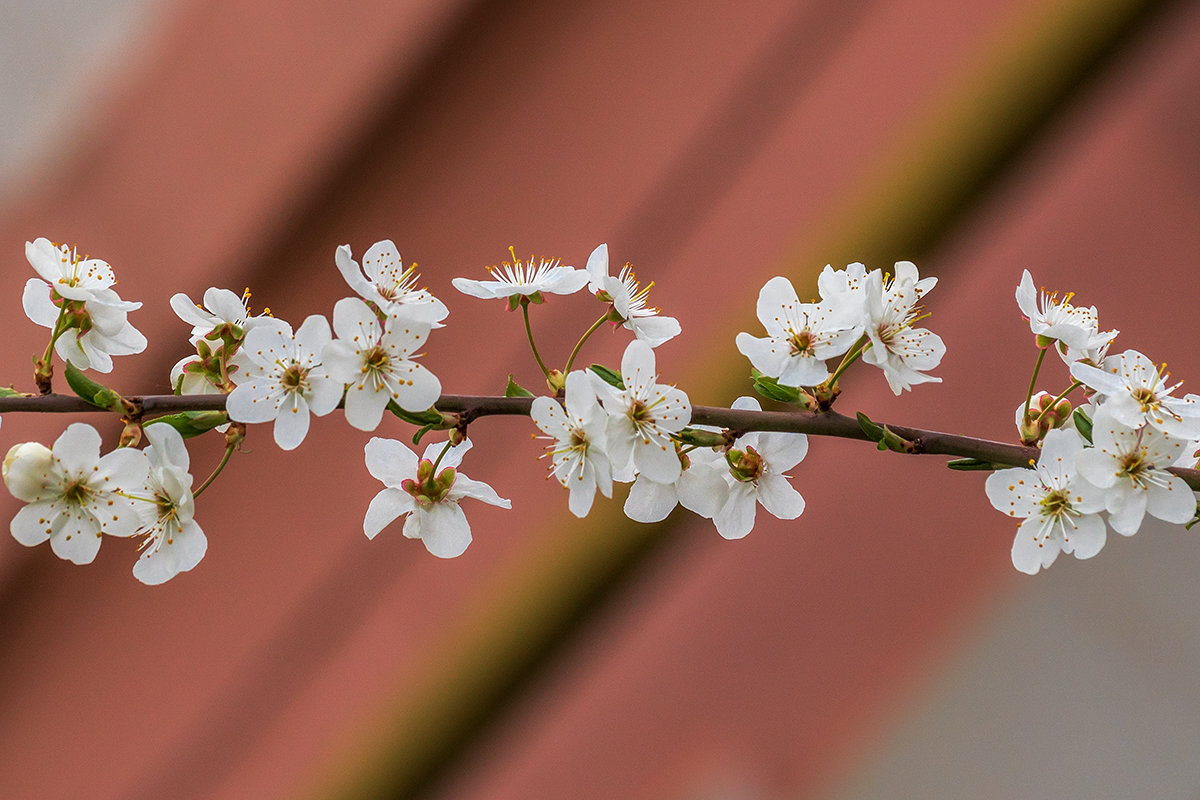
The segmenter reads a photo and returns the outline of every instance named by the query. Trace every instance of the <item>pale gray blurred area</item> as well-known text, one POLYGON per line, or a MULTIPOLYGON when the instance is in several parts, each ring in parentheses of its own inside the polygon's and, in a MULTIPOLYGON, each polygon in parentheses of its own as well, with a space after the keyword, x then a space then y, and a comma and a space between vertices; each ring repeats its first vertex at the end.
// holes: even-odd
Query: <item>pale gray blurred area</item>
POLYGON ((56 153, 69 152, 71 140, 95 107, 94 96, 106 90, 139 51, 146 29, 156 25, 168 0, 0 0, 0 200, 4 199, 22 179, 28 180, 34 169, 56 153))
POLYGON ((892 726, 883 725, 878 738, 860 748, 864 761, 849 768, 846 782, 827 800, 882 800, 886 798, 975 798, 985 800, 1136 798, 1194 800, 1200 796, 1200 612, 1194 599, 1200 574, 1200 526, 1190 532, 1149 519, 1131 540, 1109 532, 1108 544, 1098 556, 1084 563, 1064 555, 1047 571, 1019 582, 1015 595, 997 605, 993 617, 978 620, 952 660, 940 663, 892 726))

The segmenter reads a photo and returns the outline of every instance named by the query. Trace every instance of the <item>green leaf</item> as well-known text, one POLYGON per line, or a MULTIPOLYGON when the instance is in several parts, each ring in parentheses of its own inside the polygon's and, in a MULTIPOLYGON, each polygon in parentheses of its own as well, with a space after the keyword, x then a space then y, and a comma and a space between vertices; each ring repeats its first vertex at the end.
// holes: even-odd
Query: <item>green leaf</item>
POLYGON ((625 386, 619 372, 614 371, 609 368, 599 364, 591 364, 590 369, 607 383, 619 389, 624 390, 625 386))
POLYGON ((692 428, 685 428, 675 436, 682 443, 686 445, 692 445, 700 447, 715 447, 724 446, 726 442, 724 434, 718 432, 699 430, 692 428))
POLYGON ((992 471, 997 468, 993 463, 983 460, 975 458, 960 458, 947 462, 947 467, 953 470, 966 471, 992 471))
POLYGON ((412 438, 414 446, 420 444, 420 441, 424 435, 433 430, 435 426, 431 425, 425 425, 415 432, 412 438))
POLYGON ((903 453, 912 453, 915 449, 915 444, 891 430, 885 425, 880 425, 871 421, 863 412, 857 412, 856 417, 860 427, 869 439, 877 443, 877 449, 903 453))
POLYGON ((516 383, 512 374, 509 374, 504 396, 507 397, 534 397, 533 393, 516 383))
POLYGON ((856 412, 856 418, 860 428, 871 441, 878 442, 883 438, 884 432, 884 428, 870 420, 863 412, 856 412))
POLYGON ((433 407, 421 412, 412 412, 402 409, 393 401, 389 401, 386 409, 402 420, 418 426, 428 426, 433 429, 445 424, 445 419, 442 413, 433 407))
POLYGON ((27 396, 26 393, 18 391, 11 387, 0 387, 0 397, 27 396))
POLYGON ((800 398, 799 388, 780 385, 776 379, 762 374, 756 370, 752 370, 753 387, 756 392, 769 399, 790 404, 798 403, 800 398))
POLYGON ((1082 409, 1076 408, 1073 413, 1073 418, 1076 428, 1089 445, 1092 443, 1093 422, 1082 409))
POLYGON ((124 403, 121 395, 109 388, 90 379, 68 361, 65 367, 65 377, 70 388, 80 397, 86 401, 100 408, 124 414, 124 403))
POLYGON ((190 438, 198 436, 230 421, 227 414, 222 411, 211 411, 188 411, 157 417, 144 423, 145 426, 158 423, 166 424, 174 428, 185 438, 190 438))

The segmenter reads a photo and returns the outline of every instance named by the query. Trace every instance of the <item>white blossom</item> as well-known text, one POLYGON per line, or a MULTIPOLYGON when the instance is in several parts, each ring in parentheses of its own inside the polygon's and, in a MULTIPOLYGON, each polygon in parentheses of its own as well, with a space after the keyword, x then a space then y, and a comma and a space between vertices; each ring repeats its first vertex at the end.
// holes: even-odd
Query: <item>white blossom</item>
POLYGON ((594 388, 584 371, 574 371, 566 375, 564 409, 557 401, 547 397, 536 397, 532 402, 531 417, 537 427, 554 442, 546 448, 552 462, 551 474, 569 491, 569 509, 577 517, 585 517, 590 510, 597 490, 608 499, 612 497, 612 468, 605 450, 605 440, 607 416, 600 405, 594 388))
POLYGON ((800 303, 792 283, 785 277, 777 276, 769 280, 760 291, 757 303, 757 316, 769 335, 763 339, 746 333, 739 333, 736 339, 738 350, 750 360, 755 369, 787 386, 804 387, 817 386, 831 376, 825 360, 846 353, 862 333, 862 322, 847 315, 835 313, 833 308, 824 304, 800 303))
POLYGON ((373 437, 365 448, 365 461, 369 472, 386 486, 372 500, 366 513, 362 530, 371 540, 385 527, 399 517, 405 516, 403 536, 421 539, 430 553, 441 558, 453 558, 463 553, 472 540, 470 527, 458 502, 466 498, 473 498, 498 507, 511 508, 511 501, 501 498, 488 484, 473 480, 456 470, 463 456, 472 447, 469 439, 447 450, 445 442, 429 444, 420 460, 407 445, 395 440, 373 437))
POLYGON ((171 297, 170 304, 173 310, 181 320, 192 326, 190 342, 194 344, 214 331, 227 326, 240 329, 243 333, 250 330, 267 317, 261 316, 251 316, 248 305, 251 294, 248 289, 240 296, 229 290, 211 287, 205 291, 203 298, 203 307, 196 304, 184 293, 177 293, 171 297))
POLYGON ((436 329, 449 312, 445 305, 425 289, 416 287, 420 278, 415 263, 405 269, 397 247, 391 240, 382 240, 371 246, 364 255, 362 267, 352 258, 350 245, 339 245, 335 254, 336 265, 352 290, 366 300, 375 304, 387 315, 397 314, 411 320, 425 322, 436 329))
POLYGON ((1167 522, 1186 523, 1196 512, 1196 497, 1182 479, 1166 471, 1182 454, 1189 443, 1147 425, 1135 430, 1116 421, 1107 406, 1102 405, 1095 414, 1092 431, 1093 447, 1085 448, 1076 458, 1076 468, 1087 481, 1104 490, 1104 501, 1112 529, 1127 537, 1137 532, 1146 513, 1167 522))
POLYGON ((509 247, 513 262, 504 262, 498 266, 491 266, 486 269, 497 280, 483 281, 455 277, 452 282, 455 288, 467 295, 484 299, 509 299, 511 307, 515 308, 517 301, 524 297, 535 303, 542 302, 542 294, 568 295, 578 291, 588 284, 588 273, 570 266, 564 266, 559 259, 536 259, 531 255, 527 262, 517 258, 514 249, 509 247))
POLYGON ((676 319, 659 315, 659 308, 647 307, 648 295, 653 283, 641 287, 631 265, 627 263, 615 278, 609 274, 609 260, 607 244, 601 244, 590 254, 586 267, 589 278, 589 289, 603 301, 612 303, 614 317, 626 328, 632 331, 637 339, 645 342, 651 347, 657 347, 679 334, 682 328, 676 319))
POLYGON ((928 330, 913 326, 921 317, 918 301, 934 286, 935 278, 919 279, 917 268, 910 262, 897 262, 894 266, 896 275, 887 281, 877 269, 866 277, 864 330, 869 340, 862 352, 862 361, 881 367, 892 391, 897 395, 919 383, 941 382, 941 378, 922 374, 937 367, 945 353, 945 346, 940 337, 928 330))
POLYGON ((35 546, 48 540, 56 555, 77 564, 87 564, 95 559, 103 534, 124 537, 132 536, 141 520, 132 495, 144 488, 149 467, 145 454, 133 448, 121 448, 100 457, 101 438, 96 429, 84 423, 72 423, 57 439, 51 449, 33 441, 19 444, 10 449, 4 461, 3 476, 9 492, 27 504, 17 512, 10 525, 10 531, 16 540, 25 546, 35 546))
POLYGON ((1105 358, 1102 369, 1078 361, 1069 368, 1074 378, 1104 396, 1102 403, 1117 421, 1128 427, 1136 429, 1148 424, 1169 435, 1184 439, 1200 438, 1200 403, 1195 395, 1178 398, 1171 395, 1181 384, 1168 385, 1168 375, 1146 356, 1135 350, 1127 350, 1121 354, 1105 358))
POLYGON ((1105 524, 1098 514, 1105 506, 1104 493, 1082 477, 1076 469, 1076 457, 1085 450, 1083 440, 1075 430, 1057 428, 1046 435, 1038 462, 1034 469, 1017 468, 1000 470, 989 475, 985 485, 988 498, 996 509, 1010 516, 1024 518, 1016 533, 1011 553, 1013 564, 1021 573, 1034 574, 1052 564, 1060 552, 1072 553, 1079 559, 1091 558, 1102 549, 1106 540, 1105 524))
POLYGON ((677 452, 681 465, 681 473, 674 482, 664 483, 653 481, 644 474, 637 474, 624 505, 624 512, 629 518, 639 522, 652 523, 664 520, 676 506, 680 505, 705 518, 711 519, 720 511, 728 497, 729 488, 723 476, 728 472, 725 459, 710 448, 699 448, 685 453, 677 452))
MULTIPOLYGON (((1095 307, 1080 307, 1072 304, 1073 293, 1068 293, 1060 299, 1056 293, 1038 292, 1035 288, 1031 274, 1025 269, 1016 292, 1016 300, 1023 315, 1028 319, 1032 333, 1044 340, 1056 340, 1069 348, 1086 349, 1098 346, 1095 340, 1098 333, 1098 314, 1095 307)), ((1110 338, 1115 337, 1116 332, 1112 330, 1110 338)))
POLYGON ((430 332, 430 325, 392 314, 382 325, 374 312, 359 298, 343 298, 334 307, 333 326, 338 338, 324 346, 322 353, 323 365, 331 377, 347 386, 345 402, 345 418, 353 427, 370 432, 378 426, 387 403, 394 400, 403 410, 418 412, 430 408, 441 394, 441 383, 434 374, 413 360, 415 351, 425 342, 430 332))
MULTIPOLYGON (((747 535, 754 527, 757 505, 761 503, 766 510, 777 518, 788 520, 798 518, 805 510, 805 501, 801 495, 788 481, 784 473, 802 461, 808 450, 807 436, 799 433, 767 432, 750 432, 736 439, 726 458, 727 466, 724 475, 728 488, 727 498, 713 519, 719 535, 727 539, 738 539, 747 535)), ((761 411, 761 406, 755 398, 741 397, 731 405, 733 409, 761 411)))
POLYGON ((128 322, 128 312, 142 307, 140 302, 123 301, 112 287, 116 278, 107 262, 80 256, 65 246, 55 246, 43 237, 26 244, 26 258, 41 277, 27 280, 22 298, 23 309, 31 321, 52 331, 61 330, 59 324, 69 324, 71 328, 57 337, 54 349, 61 358, 78 368, 108 372, 112 371, 112 356, 141 353, 147 346, 146 338, 128 322))
POLYGON ((263 423, 274 420, 274 438, 281 449, 292 450, 302 442, 309 428, 309 413, 322 416, 333 411, 341 400, 344 384, 331 378, 320 362, 322 349, 332 339, 328 321, 320 315, 311 315, 294 334, 290 325, 280 320, 265 321, 250 331, 236 357, 239 368, 239 383, 226 400, 226 410, 232 420, 249 423, 263 423))
POLYGON ((683 429, 690 421, 691 405, 685 393, 677 388, 656 383, 655 353, 647 343, 636 339, 627 346, 622 359, 621 374, 625 388, 621 391, 593 378, 603 405, 609 417, 606 426, 606 449, 615 474, 619 474, 630 466, 658 483, 674 483, 682 470, 671 435, 683 429))
POLYGON ((144 432, 150 444, 144 451, 149 463, 149 474, 145 490, 152 502, 141 504, 141 524, 136 533, 144 538, 140 546, 141 554, 133 568, 134 577, 147 585, 158 585, 196 566, 207 552, 207 538, 194 519, 193 479, 189 471, 190 459, 181 434, 167 423, 146 425, 144 432))

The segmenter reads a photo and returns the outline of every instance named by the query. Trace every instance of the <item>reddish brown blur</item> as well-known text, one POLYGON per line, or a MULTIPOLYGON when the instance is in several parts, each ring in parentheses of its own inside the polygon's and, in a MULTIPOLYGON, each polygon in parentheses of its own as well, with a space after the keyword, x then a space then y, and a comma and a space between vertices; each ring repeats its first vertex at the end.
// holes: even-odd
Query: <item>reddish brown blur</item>
MULTIPOLYGON (((509 371, 533 389, 540 383, 516 314, 453 291, 452 276, 480 277, 513 246, 581 264, 600 241, 654 284, 653 302, 680 320, 685 334, 659 350, 659 371, 704 404, 730 403, 748 366, 732 345, 737 330, 758 331, 753 300, 766 278, 784 271, 808 294, 825 262, 911 255, 855 248, 846 231, 873 231, 862 200, 905 167, 930 118, 966 95, 979 60, 1037 22, 1033 2, 764 2, 704 9, 691 2, 352 3, 334 13, 320 4, 187 2, 136 78, 113 94, 73 158, 0 216, 0 242, 11 260, 0 283, 12 331, 0 362, 20 388, 43 331, 23 322, 16 299, 27 276, 20 243, 37 235, 72 242, 115 265, 123 297, 146 302, 132 319, 152 342, 144 357, 121 359, 112 383, 142 393, 166 391, 169 366, 186 352, 187 329, 166 306, 172 292, 252 286, 255 303, 296 324, 349 293, 332 263, 335 246, 393 238, 452 312, 424 359, 450 393, 500 392, 509 371)), ((200 567, 157 589, 132 579, 133 546, 108 540, 94 565, 79 568, 6 538, 1 544, 0 797, 296 797, 342 785, 386 743, 387 731, 436 686, 449 713, 487 704, 449 679, 493 612, 527 595, 558 603, 570 578, 529 569, 623 521, 619 502, 598 501, 597 522, 577 533, 558 485, 544 480, 528 420, 480 421, 463 471, 513 499, 513 511, 465 505, 476 539, 463 558, 441 562, 392 527, 368 543, 361 518, 377 486, 362 464, 363 435, 333 413, 290 455, 258 429, 197 510, 211 546, 200 567)), ((761 788, 764 797, 808 795, 837 777, 962 630, 1015 579, 1008 561, 1012 525, 988 506, 978 474, 947 474, 940 462, 880 454, 858 443, 814 440, 808 460, 792 472, 809 508, 795 524, 764 518, 743 542, 723 542, 708 522, 689 519, 593 614, 475 739, 454 750, 434 794, 447 798, 677 798, 726 784, 761 788)), ((1182 377, 1200 369, 1189 342, 1197 176, 1194 170, 1200 18, 1193 9, 1150 29, 961 217, 951 216, 918 266, 942 280, 927 305, 950 350, 934 384, 894 399, 876 371, 851 376, 842 403, 880 418, 1007 439, 1034 357, 1011 295, 1024 267, 1044 286, 1067 289, 1182 377)), ((582 295, 533 309, 544 355, 558 364, 600 308, 582 295)), ((2 441, 52 440, 64 420, 7 416, 2 441)), ((603 330, 586 360, 616 362, 628 336, 603 330)), ((515 617, 502 637, 512 649, 542 645, 515 617)), ((217 443, 200 442, 191 455, 198 475, 219 458, 217 443)), ((385 422, 381 435, 407 438, 410 428, 385 422)))

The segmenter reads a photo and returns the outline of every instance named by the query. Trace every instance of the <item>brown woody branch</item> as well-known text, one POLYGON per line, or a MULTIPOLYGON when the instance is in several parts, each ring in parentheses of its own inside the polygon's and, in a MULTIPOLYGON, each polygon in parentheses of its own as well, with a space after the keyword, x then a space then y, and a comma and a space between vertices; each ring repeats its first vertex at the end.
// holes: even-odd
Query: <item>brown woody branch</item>
MULTIPOLYGON (((738 432, 763 431, 791 432, 871 441, 855 419, 832 411, 816 413, 799 410, 786 412, 738 410, 720 407, 692 406, 692 424, 713 426, 738 432)), ((944 455, 977 459, 999 465, 1028 467, 1041 453, 1037 448, 948 433, 888 424, 887 429, 913 444, 912 454, 944 455)), ((469 420, 496 415, 529 416, 532 398, 491 396, 443 395, 435 405, 439 411, 463 414, 469 420)), ((225 395, 147 395, 126 397, 147 416, 188 411, 225 410, 225 395)), ((59 413, 84 413, 105 411, 73 395, 50 395, 0 397, 0 414, 19 412, 59 413)), ((1200 491, 1200 470, 1171 468, 1171 472, 1182 478, 1193 490, 1200 491)))

